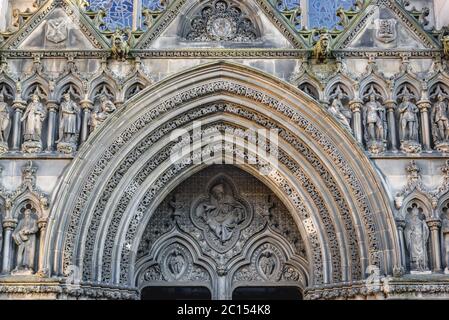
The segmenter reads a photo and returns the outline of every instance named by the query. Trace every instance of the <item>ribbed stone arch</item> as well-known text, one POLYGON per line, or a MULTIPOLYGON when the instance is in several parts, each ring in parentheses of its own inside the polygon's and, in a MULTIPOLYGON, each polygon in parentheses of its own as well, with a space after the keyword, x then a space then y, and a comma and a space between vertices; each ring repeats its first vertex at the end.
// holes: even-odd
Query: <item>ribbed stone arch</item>
MULTIPOLYGON (((217 62, 190 69, 154 85, 138 94, 104 123, 82 147, 59 186, 51 212, 45 248, 47 266, 53 274, 63 275, 65 266, 74 265, 83 270, 83 281, 93 281, 106 285, 130 287, 133 264, 132 249, 139 244, 139 235, 155 208, 174 187, 193 173, 201 169, 201 165, 186 166, 186 170, 172 165, 167 157, 170 153, 168 136, 177 127, 187 127, 198 118, 209 125, 226 125, 230 128, 266 127, 280 129, 281 148, 280 167, 275 177, 259 178, 283 201, 294 217, 305 240, 312 272, 318 267, 322 274, 312 275, 310 285, 331 284, 361 280, 367 265, 377 265, 383 273, 390 274, 395 266, 400 266, 399 247, 388 197, 372 164, 351 135, 319 105, 299 90, 268 75, 245 66, 221 62, 217 62)), ((248 166, 245 170, 257 176, 257 170, 248 166)))

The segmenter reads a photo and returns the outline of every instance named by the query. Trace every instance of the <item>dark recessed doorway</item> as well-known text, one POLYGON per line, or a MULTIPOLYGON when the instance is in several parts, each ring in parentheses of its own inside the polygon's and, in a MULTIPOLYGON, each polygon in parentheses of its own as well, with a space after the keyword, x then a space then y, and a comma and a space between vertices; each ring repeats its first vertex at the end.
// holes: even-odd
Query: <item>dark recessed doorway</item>
POLYGON ((304 300, 300 289, 296 287, 242 287, 234 290, 233 295, 233 300, 304 300))
POLYGON ((141 300, 211 300, 211 294, 209 289, 204 287, 147 287, 142 290, 141 295, 141 300))

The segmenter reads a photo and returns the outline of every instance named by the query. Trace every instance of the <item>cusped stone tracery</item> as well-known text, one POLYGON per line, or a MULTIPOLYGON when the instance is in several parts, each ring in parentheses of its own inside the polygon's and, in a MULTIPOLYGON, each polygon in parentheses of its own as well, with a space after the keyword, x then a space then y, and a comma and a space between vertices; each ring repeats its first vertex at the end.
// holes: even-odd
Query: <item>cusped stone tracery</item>
POLYGON ((232 2, 223 0, 211 1, 201 8, 200 12, 193 18, 190 25, 190 29, 185 36, 186 40, 202 42, 217 41, 244 42, 252 42, 258 38, 258 32, 254 23, 245 14, 240 7, 232 2))

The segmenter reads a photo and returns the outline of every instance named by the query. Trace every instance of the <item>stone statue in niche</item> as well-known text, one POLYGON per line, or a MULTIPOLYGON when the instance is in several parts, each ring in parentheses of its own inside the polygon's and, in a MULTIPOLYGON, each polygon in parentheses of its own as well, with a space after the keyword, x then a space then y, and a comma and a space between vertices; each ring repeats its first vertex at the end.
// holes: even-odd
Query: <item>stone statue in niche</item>
POLYGON ((348 97, 339 86, 338 86, 335 92, 331 97, 332 101, 330 106, 329 106, 328 110, 346 129, 352 133, 351 123, 352 115, 351 111, 345 107, 343 101, 348 97))
POLYGON ((195 213, 210 229, 222 244, 230 240, 237 226, 245 220, 247 215, 245 207, 234 198, 233 195, 226 192, 226 186, 220 183, 214 186, 210 191, 210 199, 198 206, 195 213))
POLYGON ((436 149, 441 152, 449 152, 449 124, 448 109, 448 105, 446 101, 447 97, 442 92, 438 92, 436 96, 436 101, 433 107, 431 114, 432 130, 436 149))
POLYGON ((97 112, 93 112, 90 119, 89 123, 91 132, 95 131, 97 127, 103 123, 107 118, 108 116, 114 112, 115 112, 116 108, 116 107, 112 101, 105 95, 101 95, 99 99, 100 104, 97 112))
POLYGON ((405 239, 410 261, 410 269, 412 273, 429 273, 429 267, 427 249, 427 245, 429 237, 429 229, 425 221, 421 218, 421 214, 420 210, 417 206, 413 206, 406 221, 406 226, 404 231, 405 239))
POLYGON ((76 151, 78 143, 78 139, 81 126, 80 108, 77 103, 72 100, 70 93, 63 94, 63 101, 60 106, 59 135, 59 139, 57 142, 57 147, 58 151, 63 153, 70 154, 76 151))
POLYGON ((0 153, 3 153, 8 151, 9 150, 8 145, 8 139, 11 127, 10 110, 7 103, 5 101, 5 97, 3 93, 0 93, 0 153))
POLYGON ((34 218, 32 210, 26 209, 23 217, 18 224, 12 236, 14 241, 17 246, 17 254, 16 267, 13 272, 13 274, 31 274, 35 271, 34 266, 35 254, 36 246, 37 234, 39 230, 36 217, 34 218))
POLYGON ((419 125, 418 114, 419 110, 416 104, 412 100, 413 97, 408 90, 406 86, 404 92, 402 95, 402 101, 398 109, 400 117, 400 128, 399 128, 401 144, 401 151, 408 153, 417 153, 421 151, 421 146, 419 142, 418 136, 419 130, 419 125))
POLYGON ((37 94, 33 94, 30 102, 27 107, 25 112, 21 120, 24 124, 24 142, 22 146, 23 152, 30 153, 36 153, 42 151, 42 129, 43 123, 46 117, 47 113, 37 94))
POLYGON ((445 261, 445 268, 444 272, 445 274, 449 274, 449 216, 446 208, 446 211, 442 218, 442 227, 441 227, 443 238, 443 247, 445 255, 444 257, 445 261))
POLYGON ((51 19, 47 21, 46 37, 47 40, 56 44, 58 44, 66 40, 68 36, 68 30, 67 21, 62 17, 59 18, 51 19))
POLYGON ((385 109, 382 105, 378 100, 378 96, 372 87, 370 91, 366 96, 367 101, 363 109, 363 120, 365 128, 365 138, 367 145, 368 150, 373 154, 377 154, 382 152, 386 149, 387 126, 385 111, 385 109))

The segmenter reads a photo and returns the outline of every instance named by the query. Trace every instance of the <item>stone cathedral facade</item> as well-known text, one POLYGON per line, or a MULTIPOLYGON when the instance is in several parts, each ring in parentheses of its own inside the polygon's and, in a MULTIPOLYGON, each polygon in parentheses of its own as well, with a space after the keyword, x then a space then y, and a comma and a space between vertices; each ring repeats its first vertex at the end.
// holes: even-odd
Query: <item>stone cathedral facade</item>
POLYGON ((0 0, 0 299, 151 299, 186 295, 215 299, 270 297, 314 299, 449 299, 449 4, 440 0, 297 0, 113 0, 0 0), (269 139, 260 139, 264 131, 274 135, 269 139))

